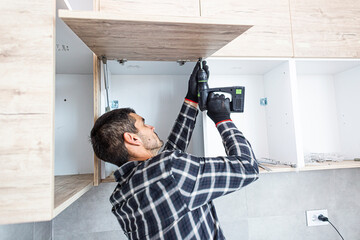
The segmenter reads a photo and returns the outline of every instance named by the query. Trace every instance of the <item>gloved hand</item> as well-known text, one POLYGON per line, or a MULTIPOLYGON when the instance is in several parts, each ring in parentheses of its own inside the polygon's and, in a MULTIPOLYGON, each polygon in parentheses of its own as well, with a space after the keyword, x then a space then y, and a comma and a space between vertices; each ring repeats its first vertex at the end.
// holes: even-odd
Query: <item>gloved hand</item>
MULTIPOLYGON (((185 98, 186 99, 190 100, 196 103, 198 103, 198 98, 197 79, 197 73, 200 68, 200 64, 199 61, 198 61, 195 66, 191 75, 188 82, 188 90, 187 94, 185 98)), ((207 74, 207 75, 209 79, 209 68, 205 60, 201 63, 203 64, 203 68, 207 74)))
POLYGON ((207 104, 208 110, 207 114, 213 121, 216 125, 220 122, 226 120, 231 120, 230 117, 230 102, 229 98, 225 98, 224 94, 219 95, 219 94, 210 93, 208 97, 207 104))

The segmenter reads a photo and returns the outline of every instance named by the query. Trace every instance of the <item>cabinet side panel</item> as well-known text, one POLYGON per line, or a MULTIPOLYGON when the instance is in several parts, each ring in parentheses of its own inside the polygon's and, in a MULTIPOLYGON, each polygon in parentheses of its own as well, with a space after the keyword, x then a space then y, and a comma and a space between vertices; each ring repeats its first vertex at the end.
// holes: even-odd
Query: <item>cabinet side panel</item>
POLYGON ((360 85, 359 76, 360 78, 360 66, 355 68, 344 72, 334 77, 335 83, 335 99, 336 97, 338 119, 340 134, 340 141, 342 153, 346 159, 360 158, 360 140, 359 136, 360 130, 360 112, 358 109, 358 100, 360 85))
POLYGON ((55 1, 26 1, 22 0, 16 1, 4 0, 1 5, 0 16, 0 28, 2 32, 0 40, 0 139, 0 224, 50 220, 52 216, 53 204, 53 185, 54 129, 54 39, 55 1))
POLYGON ((265 96, 266 95, 268 104, 266 108, 267 125, 269 148, 269 157, 277 161, 297 163, 297 154, 295 138, 295 131, 293 109, 291 91, 291 87, 289 67, 289 63, 286 62, 264 75, 265 96))

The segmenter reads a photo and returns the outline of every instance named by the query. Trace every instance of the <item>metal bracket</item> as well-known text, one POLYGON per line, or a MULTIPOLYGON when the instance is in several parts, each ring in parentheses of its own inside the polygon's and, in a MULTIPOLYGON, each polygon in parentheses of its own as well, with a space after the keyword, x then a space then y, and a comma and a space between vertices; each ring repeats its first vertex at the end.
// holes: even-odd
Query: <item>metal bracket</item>
POLYGON ((104 77, 104 83, 106 94, 106 105, 105 110, 106 112, 110 111, 109 94, 109 86, 108 71, 107 58, 104 56, 102 56, 101 59, 103 63, 104 77))
POLYGON ((129 61, 126 59, 121 59, 116 61, 120 64, 123 65, 127 62, 129 61))
POLYGON ((187 62, 191 61, 189 60, 177 60, 177 64, 178 62, 179 66, 182 66, 187 62))

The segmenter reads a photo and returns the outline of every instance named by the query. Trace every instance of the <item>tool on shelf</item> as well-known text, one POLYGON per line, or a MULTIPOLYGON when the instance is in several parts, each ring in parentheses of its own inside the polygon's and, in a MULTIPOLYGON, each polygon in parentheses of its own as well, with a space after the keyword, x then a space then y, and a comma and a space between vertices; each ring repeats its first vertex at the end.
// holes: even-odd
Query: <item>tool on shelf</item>
POLYGON ((293 168, 295 168, 298 166, 294 163, 290 162, 286 162, 278 161, 273 159, 267 158, 259 158, 261 159, 257 159, 258 163, 263 164, 261 165, 266 164, 275 165, 282 166, 280 165, 285 166, 289 166, 293 168))
POLYGON ((231 94, 230 111, 233 112, 243 112, 244 110, 245 87, 241 86, 226 87, 214 88, 209 88, 208 83, 208 78, 207 74, 203 68, 202 63, 202 58, 199 58, 200 66, 200 68, 197 74, 198 85, 198 89, 199 107, 201 111, 207 110, 207 100, 209 93, 214 92, 218 92, 227 93, 231 94))

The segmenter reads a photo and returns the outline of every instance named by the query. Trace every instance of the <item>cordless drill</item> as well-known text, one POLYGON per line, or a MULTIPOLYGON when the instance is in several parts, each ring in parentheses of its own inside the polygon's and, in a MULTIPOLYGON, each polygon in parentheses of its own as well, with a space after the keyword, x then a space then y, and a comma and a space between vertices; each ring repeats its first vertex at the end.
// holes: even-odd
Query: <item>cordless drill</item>
POLYGON ((233 112, 243 112, 244 110, 245 87, 241 86, 226 87, 214 88, 209 88, 208 83, 208 78, 207 74, 203 68, 202 63, 202 59, 200 58, 199 60, 200 64, 200 68, 197 73, 198 99, 199 100, 198 104, 201 111, 207 110, 207 102, 208 94, 212 92, 220 92, 227 93, 231 94, 232 98, 230 104, 230 111, 233 112))

